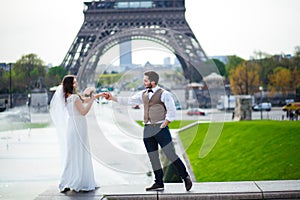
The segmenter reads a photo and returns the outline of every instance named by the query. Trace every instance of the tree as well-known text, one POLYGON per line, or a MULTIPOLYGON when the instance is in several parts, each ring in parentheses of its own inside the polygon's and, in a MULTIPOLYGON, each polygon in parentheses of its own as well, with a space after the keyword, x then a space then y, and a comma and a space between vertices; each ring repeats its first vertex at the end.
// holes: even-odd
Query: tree
POLYGON ((292 86, 295 86, 296 88, 296 95, 299 99, 300 97, 300 46, 296 46, 298 47, 295 47, 295 53, 292 60, 292 65, 294 68, 292 73, 292 77, 293 81, 292 86))
POLYGON ((267 53, 259 51, 255 52, 254 51, 254 55, 249 62, 255 63, 255 64, 259 66, 258 72, 259 74, 261 85, 268 85, 268 80, 269 82, 268 75, 272 72, 274 68, 280 65, 279 63, 280 60, 278 56, 273 55, 273 56, 267 53))
POLYGON ((60 84, 63 78, 67 73, 67 70, 65 68, 58 66, 54 67, 53 67, 49 69, 47 75, 46 73, 45 81, 47 88, 49 88, 53 86, 58 85, 60 84))
POLYGON ((101 87, 111 85, 117 82, 121 79, 122 75, 123 74, 103 74, 105 73, 101 74, 98 78, 97 87, 101 87))
POLYGON ((215 64, 218 69, 221 76, 225 76, 226 74, 225 64, 224 63, 217 59, 211 59, 213 60, 215 64))
POLYGON ((295 51, 293 59, 293 63, 294 67, 298 68, 299 70, 300 66, 300 46, 296 46, 298 47, 295 47, 295 51))
POLYGON ((29 90, 35 87, 37 83, 40 78, 45 76, 46 72, 46 68, 43 63, 45 63, 39 58, 38 58, 36 54, 29 54, 22 56, 14 65, 12 71, 13 69, 14 84, 15 88, 19 88, 21 90, 29 90))
POLYGON ((7 72, 3 69, 0 69, 0 93, 8 93, 9 89, 9 72, 7 72))
POLYGON ((282 94, 283 96, 287 96, 290 90, 291 78, 291 71, 288 69, 281 67, 277 67, 272 74, 269 75, 269 85, 268 87, 270 92, 273 94, 276 92, 278 92, 282 94))
POLYGON ((259 84, 259 82, 258 65, 252 63, 244 62, 236 67, 231 69, 229 74, 232 93, 236 95, 246 95, 253 94, 257 91, 259 84))
POLYGON ((251 56, 251 60, 260 60, 272 57, 273 56, 269 54, 261 51, 254 51, 254 56, 251 56))
POLYGON ((291 81, 290 86, 291 90, 296 91, 297 89, 300 85, 300 73, 299 68, 295 67, 291 72, 291 81))
POLYGON ((234 56, 230 56, 228 57, 228 61, 225 67, 226 75, 228 77, 230 73, 231 68, 232 69, 234 69, 238 66, 242 64, 245 60, 235 55, 234 56))

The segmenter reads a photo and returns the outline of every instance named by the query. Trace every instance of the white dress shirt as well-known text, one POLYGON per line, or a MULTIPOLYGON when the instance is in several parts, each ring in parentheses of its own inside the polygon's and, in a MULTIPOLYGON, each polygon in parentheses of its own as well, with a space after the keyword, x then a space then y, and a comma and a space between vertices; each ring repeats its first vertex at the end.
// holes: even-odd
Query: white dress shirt
MULTIPOLYGON (((166 115, 166 119, 171 122, 172 121, 174 121, 176 116, 176 109, 175 105, 174 100, 171 93, 165 90, 164 90, 161 96, 161 100, 165 105, 167 111, 166 115)), ((142 96, 145 91, 146 90, 142 90, 134 95, 128 98, 129 97, 117 97, 117 101, 122 105, 138 105, 143 104, 142 96)), ((148 93, 149 99, 150 99, 155 92, 161 87, 157 86, 154 88, 152 88, 153 92, 148 93)))

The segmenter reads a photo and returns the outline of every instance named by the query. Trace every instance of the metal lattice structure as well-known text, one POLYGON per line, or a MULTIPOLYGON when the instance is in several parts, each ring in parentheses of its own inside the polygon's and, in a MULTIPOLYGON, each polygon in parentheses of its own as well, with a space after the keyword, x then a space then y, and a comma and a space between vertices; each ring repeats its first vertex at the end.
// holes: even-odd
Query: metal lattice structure
POLYGON ((185 18, 185 0, 98 0, 100 1, 85 2, 84 17, 84 22, 61 65, 67 69, 70 73, 77 74, 79 80, 89 80, 93 79, 95 70, 101 56, 108 50, 114 46, 123 42, 133 40, 149 40, 161 44, 175 54, 183 69, 185 78, 191 82, 201 80, 203 76, 210 73, 207 67, 200 68, 207 63, 207 59, 200 45, 188 24, 185 18))

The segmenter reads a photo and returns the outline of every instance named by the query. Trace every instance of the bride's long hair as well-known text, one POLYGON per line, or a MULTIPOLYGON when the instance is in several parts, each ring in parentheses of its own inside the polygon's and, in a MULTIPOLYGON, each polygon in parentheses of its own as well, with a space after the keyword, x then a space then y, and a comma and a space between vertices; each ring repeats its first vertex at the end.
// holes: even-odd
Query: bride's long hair
POLYGON ((77 92, 76 88, 74 88, 74 82, 75 76, 73 75, 66 75, 63 79, 62 83, 64 95, 65 101, 66 103, 67 101, 68 94, 76 94, 81 98, 79 99, 83 100, 82 98, 77 92))

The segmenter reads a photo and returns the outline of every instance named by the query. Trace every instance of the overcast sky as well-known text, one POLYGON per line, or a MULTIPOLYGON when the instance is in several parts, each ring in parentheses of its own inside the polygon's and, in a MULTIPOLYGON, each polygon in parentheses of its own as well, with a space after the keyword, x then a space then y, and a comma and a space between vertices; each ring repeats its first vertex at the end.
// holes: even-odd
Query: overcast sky
MULTIPOLYGON (((296 46, 300 46, 300 0, 186 0, 186 18, 190 26, 197 38, 200 44, 208 56, 225 55, 236 55, 241 57, 247 59, 254 55, 254 51, 260 51, 272 54, 293 54, 296 46)), ((37 54, 46 64, 59 65, 62 61, 76 36, 83 22, 83 0, 0 0, 0 62, 14 62, 26 54, 31 53, 37 54)), ((145 61, 134 57, 134 62, 138 62, 145 63, 145 61)), ((155 58, 162 62, 162 58, 156 55, 155 58)))

